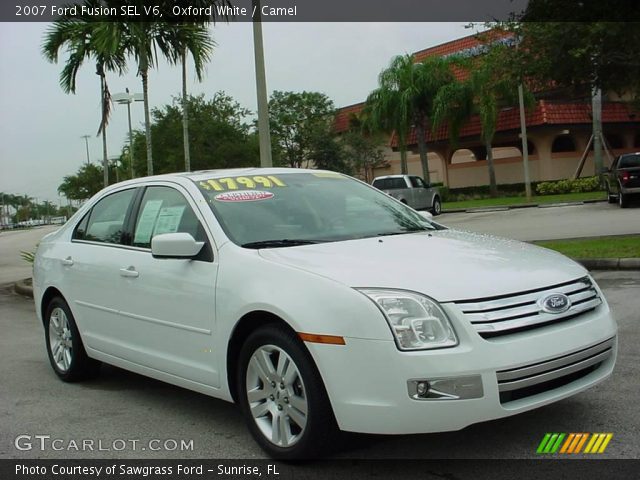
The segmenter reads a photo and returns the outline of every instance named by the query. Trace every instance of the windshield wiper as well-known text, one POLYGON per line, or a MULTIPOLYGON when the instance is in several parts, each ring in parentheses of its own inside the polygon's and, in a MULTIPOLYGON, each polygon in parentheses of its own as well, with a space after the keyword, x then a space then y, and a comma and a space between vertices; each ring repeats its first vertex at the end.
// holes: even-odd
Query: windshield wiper
POLYGON ((276 240, 266 240, 246 243, 241 245, 242 247, 247 248, 259 249, 260 248, 274 248, 295 246, 322 243, 322 241, 316 240, 294 239, 280 239, 276 240))
POLYGON ((405 229, 403 230, 388 232, 377 233, 376 236, 387 236, 398 235, 414 233, 428 231, 432 231, 432 229, 428 228, 422 228, 418 227, 418 228, 405 229))

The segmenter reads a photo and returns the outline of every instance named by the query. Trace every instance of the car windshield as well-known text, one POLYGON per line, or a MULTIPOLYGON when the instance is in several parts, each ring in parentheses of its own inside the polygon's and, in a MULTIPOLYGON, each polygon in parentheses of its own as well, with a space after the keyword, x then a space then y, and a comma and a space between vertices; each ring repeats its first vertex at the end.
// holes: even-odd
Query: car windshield
POLYGON ((233 242, 247 248, 274 248, 388 235, 396 235, 444 228, 432 223, 413 210, 374 188, 341 174, 320 171, 312 172, 281 173, 267 176, 214 177, 196 182, 222 227, 233 242))
POLYGON ((620 159, 619 168, 627 168, 640 167, 640 154, 635 154, 633 155, 623 155, 620 159))

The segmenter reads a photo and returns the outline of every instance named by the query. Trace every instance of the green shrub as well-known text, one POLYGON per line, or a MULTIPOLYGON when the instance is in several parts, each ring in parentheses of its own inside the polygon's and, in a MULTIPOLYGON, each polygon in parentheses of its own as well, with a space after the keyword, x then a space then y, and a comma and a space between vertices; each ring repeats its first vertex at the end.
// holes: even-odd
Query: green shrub
POLYGON ((569 179, 539 183, 536 187, 536 193, 539 195, 547 195, 573 193, 577 193, 597 191, 601 190, 599 178, 595 176, 573 180, 569 179))

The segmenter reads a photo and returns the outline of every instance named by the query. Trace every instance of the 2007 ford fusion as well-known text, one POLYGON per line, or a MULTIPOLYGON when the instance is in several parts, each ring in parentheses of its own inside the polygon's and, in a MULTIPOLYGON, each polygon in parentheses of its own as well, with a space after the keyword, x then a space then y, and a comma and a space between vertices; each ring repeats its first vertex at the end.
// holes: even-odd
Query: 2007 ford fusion
POLYGON ((95 375, 103 362, 238 404, 256 441, 271 456, 290 460, 318 455, 339 430, 383 434, 403 434, 457 430, 474 423, 516 414, 574 395, 609 377, 616 359, 616 324, 601 291, 584 267, 557 253, 519 242, 447 229, 376 189, 350 177, 327 171, 291 169, 237 169, 176 174, 136 179, 108 187, 91 199, 58 231, 45 237, 38 247, 34 268, 34 295, 37 312, 43 323, 49 360, 59 378, 71 382, 95 375))

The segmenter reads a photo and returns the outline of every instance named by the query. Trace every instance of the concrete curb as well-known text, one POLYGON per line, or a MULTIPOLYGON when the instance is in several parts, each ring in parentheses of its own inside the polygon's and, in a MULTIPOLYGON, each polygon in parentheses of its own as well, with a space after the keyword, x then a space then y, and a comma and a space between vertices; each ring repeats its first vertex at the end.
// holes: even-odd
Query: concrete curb
POLYGON ((595 203, 606 202, 606 198, 601 200, 588 200, 577 202, 567 202, 542 204, 536 203, 517 204, 511 205, 492 206, 471 208, 467 209, 463 208, 443 209, 441 213, 482 213, 496 211, 504 211, 512 209, 537 208, 547 208, 571 206, 576 206, 595 203))
POLYGON ((589 270, 640 270, 640 258, 596 258, 592 259, 574 259, 579 263, 589 270))
POLYGON ((21 295, 22 295, 33 298, 33 287, 26 282, 32 279, 24 279, 19 281, 14 284, 14 288, 15 292, 21 295))

